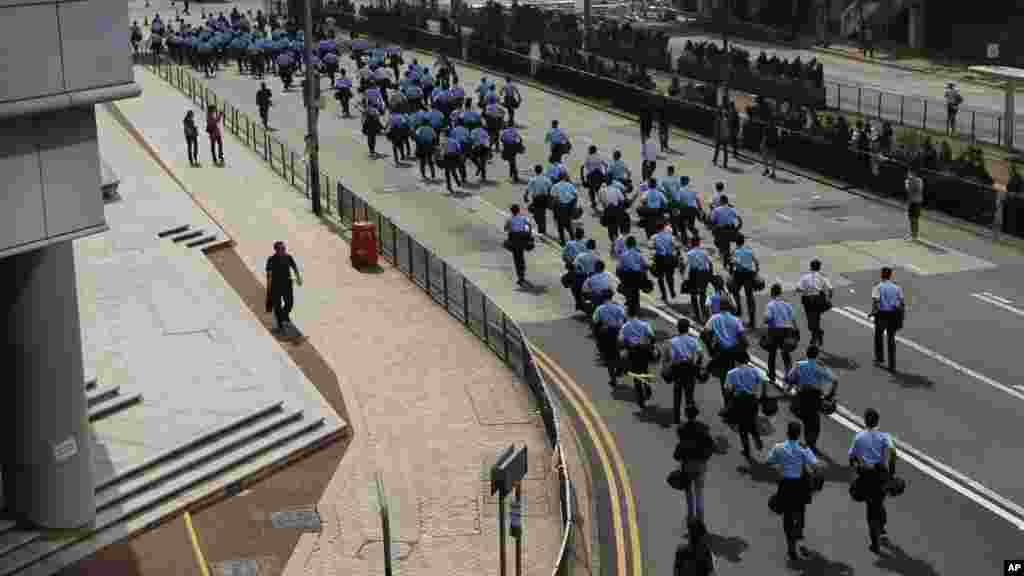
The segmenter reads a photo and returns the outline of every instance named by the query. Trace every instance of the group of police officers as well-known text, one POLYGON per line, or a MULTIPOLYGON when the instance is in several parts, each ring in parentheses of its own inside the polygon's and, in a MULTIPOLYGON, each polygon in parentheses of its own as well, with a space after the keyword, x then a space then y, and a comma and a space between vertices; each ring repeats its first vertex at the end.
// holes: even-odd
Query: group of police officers
MULTIPOLYGON (((813 260, 797 285, 811 338, 804 358, 794 364, 792 357, 800 338, 794 307, 783 299, 782 285, 772 284, 758 340, 767 354, 768 374, 751 365, 749 330, 758 328, 755 293, 765 289, 760 263, 741 231, 742 219, 724 192, 724 183, 717 182, 708 213, 699 195, 689 187, 689 177, 677 175, 671 165, 660 180, 651 175, 634 194, 629 170, 617 149, 608 163, 592 145, 580 170, 580 183, 588 192, 591 208, 598 212, 612 245, 610 254, 617 262, 614 277, 597 252, 597 243, 573 222, 582 215, 576 186, 561 159, 567 151, 555 145, 569 140, 554 122, 545 140, 552 148, 549 169, 537 164, 523 196, 534 219, 529 219, 517 203, 506 226, 520 284, 525 276, 524 250, 532 249, 533 228, 546 235, 546 210, 553 210, 566 271, 561 282, 572 294, 576 309, 589 314, 597 348, 614 390, 621 376, 631 375, 636 403, 645 410, 652 395, 651 363, 662 360, 661 378, 673 385, 673 419, 679 425, 676 457, 681 463, 687 500, 687 523, 693 547, 695 535, 704 535, 702 490, 707 461, 713 452, 707 426, 696 421, 695 385, 715 375, 727 406, 721 415, 738 433, 745 458, 754 461, 750 444, 762 451, 760 414, 774 415, 780 398, 769 397, 766 384, 776 384, 776 357, 782 356, 785 398, 797 420, 787 424, 787 439, 770 450, 764 462, 780 468, 781 480, 770 506, 782 516, 788 556, 795 560, 802 554, 797 544, 804 536, 805 509, 815 491, 822 489, 817 443, 823 415, 834 413, 838 382, 831 370, 818 361, 824 337, 820 317, 830 308, 834 290, 818 259, 813 260), (690 309, 698 330, 685 317, 678 320, 676 336, 659 343, 650 324, 639 316, 641 292, 653 292, 655 279, 666 304, 684 293, 690 297, 690 309), (639 250, 637 238, 629 234, 633 221, 628 211, 638 201, 636 212, 654 255, 650 262, 639 250), (702 246, 697 221, 708 226, 728 281, 715 271, 715 260, 702 246), (676 291, 675 270, 682 270, 682 283, 676 291), (748 327, 742 322, 744 299, 749 317, 748 327), (614 300, 616 291, 624 296, 624 305, 614 300), (680 417, 684 398, 686 422, 680 417)), ((895 477, 895 451, 890 436, 877 430, 879 413, 871 408, 865 414, 866 429, 856 435, 847 455, 857 472, 850 496, 866 503, 870 549, 879 554, 886 521, 884 498, 901 491, 901 481, 895 477)), ((880 281, 872 290, 876 363, 894 368, 895 332, 902 327, 905 302, 901 288, 892 281, 892 269, 883 267, 880 281)))

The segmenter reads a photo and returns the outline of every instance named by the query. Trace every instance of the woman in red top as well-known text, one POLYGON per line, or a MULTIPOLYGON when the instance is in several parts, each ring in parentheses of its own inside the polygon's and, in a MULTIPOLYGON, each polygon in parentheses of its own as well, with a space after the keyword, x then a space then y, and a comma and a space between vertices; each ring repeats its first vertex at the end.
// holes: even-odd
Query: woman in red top
POLYGON ((210 147, 214 162, 224 164, 222 135, 221 134, 220 125, 223 119, 223 114, 217 110, 216 105, 209 105, 207 111, 206 124, 206 128, 210 141, 210 147))

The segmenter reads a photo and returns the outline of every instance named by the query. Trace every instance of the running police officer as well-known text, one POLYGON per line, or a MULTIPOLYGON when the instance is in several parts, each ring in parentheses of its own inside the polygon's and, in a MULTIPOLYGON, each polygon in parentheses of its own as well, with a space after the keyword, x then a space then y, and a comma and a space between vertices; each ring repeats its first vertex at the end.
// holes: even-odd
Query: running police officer
POLYGON ((724 266, 728 266, 731 262, 731 244, 738 232, 742 227, 742 220, 733 207, 729 205, 728 196, 722 195, 719 199, 719 204, 712 211, 709 217, 709 222, 712 229, 715 245, 719 252, 724 266))
POLYGON ((691 301, 691 311, 698 323, 703 323, 708 317, 703 297, 713 272, 713 264, 709 255, 700 245, 700 239, 697 235, 691 239, 691 248, 686 254, 686 267, 684 285, 688 287, 691 301))
POLYGON ((620 304, 610 300, 598 305, 592 316, 595 335, 599 352, 609 375, 609 385, 614 389, 617 384, 617 377, 622 374, 618 345, 618 339, 620 331, 627 319, 626 309, 620 304))
POLYGON ((653 272, 656 277, 663 300, 667 303, 670 296, 674 301, 676 297, 675 284, 675 270, 678 264, 672 231, 665 222, 661 222, 659 226, 660 230, 654 237, 654 263, 653 272))
POLYGON ((727 399, 725 388, 725 383, 728 371, 735 367, 737 362, 748 347, 746 337, 742 323, 732 312, 731 302, 723 302, 721 312, 713 315, 707 323, 703 334, 713 359, 713 363, 722 389, 723 399, 727 399))
POLYGON ((507 245, 513 256, 518 285, 522 286, 526 284, 525 275, 526 268, 525 259, 525 253, 533 242, 532 231, 528 218, 520 214, 520 208, 519 204, 513 204, 510 209, 512 215, 506 223, 505 228, 508 235, 507 245))
POLYGON ((805 477, 809 468, 814 469, 818 464, 818 460, 813 452, 799 442, 802 430, 800 422, 788 422, 786 441, 775 445, 769 452, 765 463, 780 467, 781 476, 775 498, 783 518, 783 527, 787 545, 787 553, 790 560, 797 561, 799 557, 796 542, 803 539, 806 515, 806 507, 810 500, 810 484, 805 477))
POLYGON ((582 181, 587 189, 590 200, 591 209, 597 211, 597 194, 606 178, 607 165, 603 158, 599 155, 597 146, 591 145, 588 151, 588 155, 582 167, 582 181))
POLYGON ((823 344, 823 331, 821 327, 821 317, 831 306, 831 301, 833 294, 833 289, 829 280, 821 271, 821 260, 815 259, 810 262, 810 271, 800 278, 796 291, 801 294, 801 298, 811 336, 810 344, 814 345, 820 348, 823 344))
POLYGON ((763 446, 757 423, 759 404, 759 398, 764 398, 766 394, 765 385, 765 376, 759 369, 751 365, 749 355, 746 350, 740 350, 736 356, 737 366, 727 372, 724 386, 728 396, 727 406, 729 414, 729 420, 735 425, 741 441, 743 456, 751 461, 750 442, 750 437, 753 436, 755 448, 760 452, 763 446))
POLYGON ((534 167, 534 175, 528 182, 524 196, 524 202, 528 203, 528 208, 537 224, 538 232, 542 235, 546 235, 546 230, 547 218, 546 214, 551 202, 551 194, 552 182, 547 176, 543 174, 543 167, 539 164, 534 167))
POLYGON ((902 328, 905 310, 903 291, 899 286, 892 281, 893 270, 889 267, 883 267, 881 271, 881 280, 872 290, 872 315, 874 319, 874 346, 875 364, 881 366, 885 363, 885 351, 883 345, 883 339, 887 345, 888 353, 888 366, 890 371, 895 371, 895 340, 896 332, 902 328))
POLYGON ((582 286, 588 278, 596 272, 596 264, 599 260, 596 250, 596 241, 592 239, 587 239, 583 250, 576 255, 573 261, 573 281, 572 290, 577 310, 588 311, 585 300, 582 293, 582 286))
POLYGON ((604 207, 601 217, 601 222, 607 229, 610 243, 614 244, 620 233, 628 233, 628 221, 629 217, 627 209, 629 202, 625 195, 623 184, 617 180, 613 180, 605 187, 603 199, 604 207))
POLYGON ((635 237, 630 236, 626 238, 626 250, 620 257, 616 273, 621 282, 621 291, 625 296, 627 310, 632 317, 638 315, 639 307, 639 293, 648 280, 647 276, 648 264, 637 248, 637 243, 635 237))
POLYGON ((767 365, 769 383, 776 383, 776 357, 777 353, 781 354, 784 368, 783 373, 788 374, 792 366, 792 360, 791 353, 799 339, 799 334, 792 306, 781 298, 782 294, 782 286, 776 282, 770 289, 771 299, 766 307, 765 316, 765 329, 762 333, 764 348, 768 354, 767 365))
POLYGON ((857 476, 854 481, 854 488, 866 504, 870 543, 869 549, 876 554, 880 553, 879 542, 882 536, 886 535, 887 513, 883 503, 886 495, 885 484, 895 473, 896 452, 891 437, 877 429, 880 416, 875 408, 867 408, 864 418, 866 429, 856 434, 849 451, 850 464, 856 471, 857 476))
POLYGON ((560 180, 552 186, 551 193, 555 201, 554 208, 554 212, 560 243, 565 244, 565 235, 567 231, 571 236, 572 224, 575 214, 578 200, 577 189, 569 180, 567 173, 562 172, 560 180))
MULTIPOLYGON (((627 311, 627 321, 621 329, 618 337, 619 343, 627 353, 628 372, 642 376, 648 373, 650 362, 656 359, 656 349, 654 345, 654 333, 649 323, 638 318, 636 314, 627 311)), ((641 409, 646 408, 646 402, 653 395, 653 391, 648 383, 634 376, 634 387, 636 395, 636 400, 641 409)))
POLYGON ((513 124, 510 122, 508 126, 502 130, 500 137, 502 158, 508 163, 510 176, 513 183, 518 184, 521 182, 517 165, 517 156, 525 152, 522 138, 513 124))
POLYGON ((662 374, 663 379, 673 384, 673 421, 677 424, 681 424, 680 415, 681 402, 684 396, 688 407, 695 406, 695 387, 698 375, 703 363, 703 353, 699 340, 689 334, 690 322, 687 318, 682 318, 677 321, 677 328, 678 334, 669 340, 665 364, 662 374))
POLYGON ((601 260, 597 260, 594 266, 594 273, 585 280, 582 285, 581 290, 584 302, 588 305, 594 307, 599 306, 605 302, 610 301, 614 295, 614 281, 612 275, 606 271, 605 263, 601 260))
POLYGON ((828 368, 818 363, 819 349, 816 345, 809 345, 806 351, 806 359, 800 361, 787 373, 786 381, 795 391, 796 412, 804 427, 807 444, 811 449, 817 453, 817 442, 821 428, 821 417, 823 405, 823 400, 833 400, 838 390, 838 381, 828 368), (831 388, 828 394, 824 394, 824 387, 827 383, 831 383, 831 388))
POLYGON ((745 236, 741 233, 737 233, 735 239, 737 247, 733 255, 734 259, 730 287, 737 310, 737 315, 743 317, 743 305, 740 292, 745 292, 747 308, 749 313, 749 327, 753 329, 756 325, 756 302, 754 297, 755 285, 760 268, 760 264, 752 249, 745 245, 745 236))

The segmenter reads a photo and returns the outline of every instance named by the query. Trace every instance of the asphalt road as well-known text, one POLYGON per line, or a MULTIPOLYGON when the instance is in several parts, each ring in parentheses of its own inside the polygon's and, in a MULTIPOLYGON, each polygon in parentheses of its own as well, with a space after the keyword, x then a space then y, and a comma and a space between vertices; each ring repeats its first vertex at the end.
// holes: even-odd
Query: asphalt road
MULTIPOLYGON (((664 162, 693 177, 696 188, 705 192, 716 179, 727 179, 768 277, 791 287, 812 257, 821 257, 838 286, 836 305, 869 309, 868 294, 881 264, 893 264, 912 301, 904 336, 918 347, 899 346, 899 374, 890 375, 872 366, 870 330, 836 311, 825 317, 827 361, 841 375, 841 402, 856 414, 871 404, 882 410, 884 428, 912 446, 1016 502, 1024 502, 1015 470, 1022 440, 1006 426, 1020 413, 1019 399, 977 376, 1012 384, 1017 314, 971 296, 984 290, 1011 301, 1024 297, 1018 271, 1022 254, 944 225, 924 223, 923 237, 953 250, 903 242, 903 213, 791 173, 774 180, 760 177, 760 166, 739 161, 730 172, 707 165, 708 148, 677 136, 664 162)), ((671 467, 672 431, 638 417, 625 389, 611 393, 582 323, 572 317, 569 296, 558 286, 559 256, 542 247, 531 254, 529 275, 540 289, 526 292, 513 288, 509 258, 500 250, 502 207, 521 198, 521 188, 507 183, 507 168, 496 161, 490 168, 497 182, 467 188, 471 198, 449 197, 436 182, 422 186, 412 167, 394 168, 390 158, 369 161, 356 120, 338 120, 330 109, 321 118, 323 169, 343 177, 481 287, 588 391, 623 449, 638 499, 647 573, 665 573, 682 531, 682 500, 663 481, 671 467)), ((1000 566, 1002 560, 1019 554, 1019 529, 958 492, 905 464, 900 466, 911 487, 891 504, 891 534, 899 548, 879 559, 868 553, 862 510, 846 496, 844 458, 852 431, 830 422, 823 433, 822 448, 835 459, 828 486, 811 509, 809 547, 819 555, 799 568, 804 574, 960 574, 1000 566)), ((737 470, 741 462, 735 449, 714 463, 708 487, 709 521, 725 569, 763 565, 765 574, 787 573, 779 522, 765 507, 772 488, 770 473, 756 469, 753 478, 737 470)), ((619 147, 638 170, 639 138, 636 123, 521 85, 525 103, 520 113, 528 153, 523 168, 545 156, 542 138, 550 119, 560 118, 576 145, 568 167, 575 175, 587 144, 594 142, 604 151, 619 147)), ((300 149, 304 116, 297 93, 281 93, 279 80, 267 80, 276 97, 270 120, 289 147, 300 149)), ((256 82, 227 70, 208 82, 215 92, 254 116, 256 82)), ((716 415, 720 398, 711 382, 700 397, 707 415, 716 415)), ((582 221, 605 250, 607 240, 590 213, 582 221)), ((466 85, 476 85, 481 73, 466 67, 459 71, 466 85)), ((663 387, 654 401, 666 408, 671 392, 663 387)), ((776 415, 775 427, 782 430, 784 418, 776 415)), ((663 332, 669 323, 657 320, 663 332)))

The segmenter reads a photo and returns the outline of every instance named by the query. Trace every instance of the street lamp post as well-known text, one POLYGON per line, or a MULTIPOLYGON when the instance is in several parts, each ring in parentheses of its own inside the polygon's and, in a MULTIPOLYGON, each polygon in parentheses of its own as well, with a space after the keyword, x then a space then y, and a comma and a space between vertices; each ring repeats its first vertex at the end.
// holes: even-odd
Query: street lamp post
POLYGON ((307 175, 312 202, 312 210, 317 216, 321 216, 321 205, 318 152, 318 116, 319 110, 316 95, 316 86, 313 82, 320 82, 312 65, 313 59, 313 39, 312 4, 313 0, 304 0, 304 52, 306 67, 305 100, 307 115, 307 133, 306 140, 309 170, 307 175))

